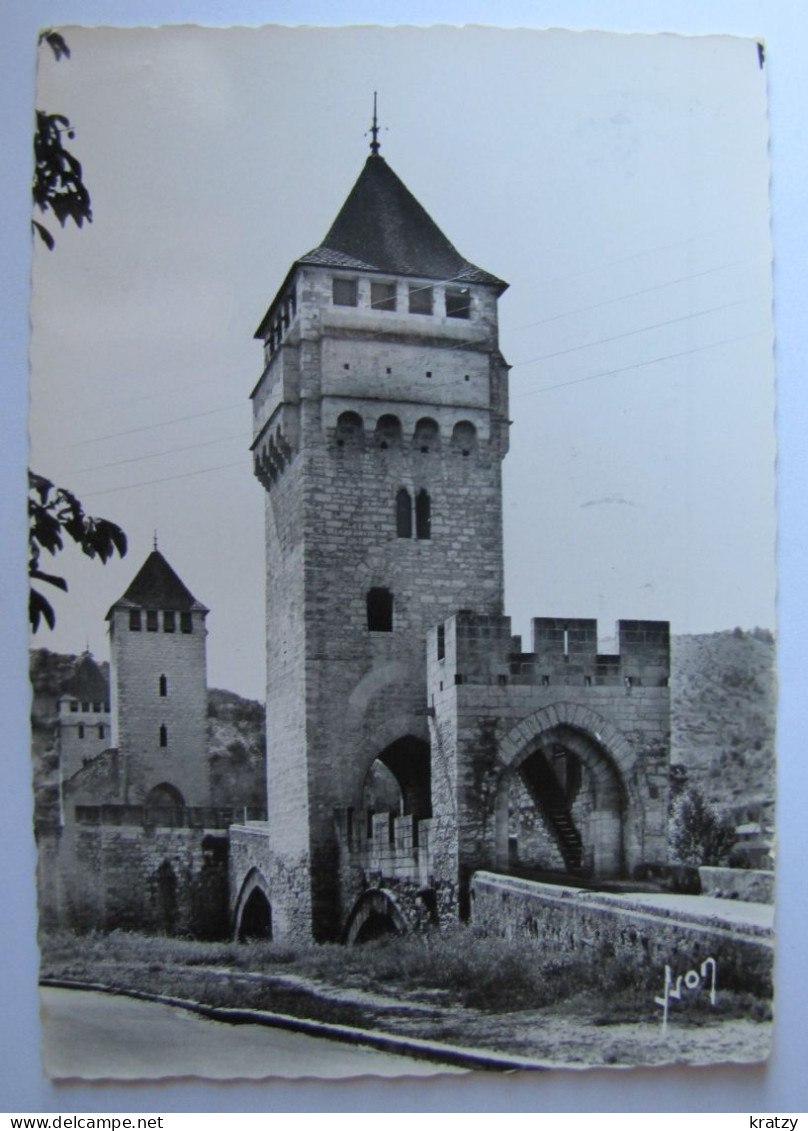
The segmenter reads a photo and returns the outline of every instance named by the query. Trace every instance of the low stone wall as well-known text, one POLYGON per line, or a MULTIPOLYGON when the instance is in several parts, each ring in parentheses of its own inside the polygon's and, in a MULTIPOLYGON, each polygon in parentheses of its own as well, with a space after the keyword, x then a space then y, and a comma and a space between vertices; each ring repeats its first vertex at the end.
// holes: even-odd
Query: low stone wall
POLYGON ((720 898, 741 900, 747 902, 774 904, 774 873, 770 871, 716 867, 701 867, 698 869, 703 894, 720 898))
POLYGON ((726 988, 748 988, 764 993, 770 988, 773 959, 773 935, 770 910, 758 904, 746 904, 701 896, 613 894, 552 885, 481 872, 474 874, 471 886, 472 925, 483 932, 506 937, 528 936, 554 956, 587 954, 594 960, 615 955, 630 957, 641 967, 659 969, 661 982, 666 964, 678 973, 697 967, 709 957, 716 959, 719 983, 726 988))
POLYGON ((61 926, 79 930, 108 930, 120 929, 210 938, 225 938, 228 930, 227 899, 227 837, 216 830, 169 828, 141 828, 122 826, 72 826, 40 847, 40 913, 43 926, 61 926))

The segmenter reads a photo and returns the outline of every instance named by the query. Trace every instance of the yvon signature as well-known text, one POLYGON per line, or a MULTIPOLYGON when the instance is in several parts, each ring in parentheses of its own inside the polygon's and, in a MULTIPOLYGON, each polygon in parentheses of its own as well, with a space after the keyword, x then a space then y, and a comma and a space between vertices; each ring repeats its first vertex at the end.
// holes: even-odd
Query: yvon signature
POLYGON ((662 996, 655 996, 654 1002, 663 1007, 662 1022, 663 1032, 666 1031, 669 1013, 669 1005, 672 1000, 680 1001, 684 995, 690 996, 709 990, 711 1007, 716 1005, 717 962, 714 958, 708 957, 701 964, 698 970, 692 969, 674 979, 671 967, 667 964, 664 969, 664 984, 662 996))

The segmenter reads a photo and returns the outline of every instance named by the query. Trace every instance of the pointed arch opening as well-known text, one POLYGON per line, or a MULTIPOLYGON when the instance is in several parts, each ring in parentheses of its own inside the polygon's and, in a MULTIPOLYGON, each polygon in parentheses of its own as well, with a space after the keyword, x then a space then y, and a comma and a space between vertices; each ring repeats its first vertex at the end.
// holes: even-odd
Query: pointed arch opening
POLYGON ((256 868, 251 868, 245 878, 237 899, 234 917, 234 937, 237 942, 256 940, 270 941, 273 936, 272 908, 265 876, 256 868))
POLYGON ((420 489, 416 495, 415 502, 415 518, 416 538, 419 540, 429 540, 431 537, 431 501, 429 493, 424 489, 420 489))
POLYGON ((409 490, 402 486, 398 491, 396 497, 396 529, 398 538, 411 538, 413 525, 412 518, 412 500, 409 490))
POLYGON ((412 735, 405 735, 389 745, 375 757, 367 772, 363 783, 362 809, 368 812, 390 812, 396 815, 413 815, 416 819, 429 818, 432 814, 431 799, 431 763, 429 743, 412 735))
POLYGON ((625 873, 624 829, 627 795, 620 771, 606 748, 592 734, 564 722, 543 732, 527 744, 501 777, 497 798, 497 869, 508 873, 537 878, 556 875, 575 876, 618 877, 625 873))

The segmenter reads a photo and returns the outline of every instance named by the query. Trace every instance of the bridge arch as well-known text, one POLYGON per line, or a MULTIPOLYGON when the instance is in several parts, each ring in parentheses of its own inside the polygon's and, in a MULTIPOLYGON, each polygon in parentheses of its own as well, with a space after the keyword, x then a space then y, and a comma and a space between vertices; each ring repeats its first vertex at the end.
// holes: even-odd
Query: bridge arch
POLYGON ((243 942, 249 939, 272 940, 272 910, 269 892, 269 886, 262 872, 256 868, 252 868, 245 878, 236 901, 233 936, 235 941, 243 942))
POLYGON ((385 889, 379 888, 363 892, 356 901, 346 921, 344 940, 348 945, 359 944, 389 935, 402 935, 407 933, 407 922, 393 895, 385 889))
POLYGON ((641 811, 633 784, 633 754, 625 738, 596 713, 575 704, 563 703, 533 713, 513 727, 498 744, 502 770, 496 797, 495 836, 496 867, 501 871, 537 870, 587 873, 602 877, 622 875, 626 870, 636 814, 641 811))

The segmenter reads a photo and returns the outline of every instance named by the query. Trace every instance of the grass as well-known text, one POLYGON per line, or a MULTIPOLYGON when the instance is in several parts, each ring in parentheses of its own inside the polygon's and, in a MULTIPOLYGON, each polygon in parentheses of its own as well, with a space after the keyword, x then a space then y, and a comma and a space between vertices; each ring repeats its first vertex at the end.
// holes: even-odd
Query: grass
MULTIPOLYGON (((292 946, 269 942, 217 943, 116 932, 78 936, 69 932, 46 933, 41 940, 43 976, 101 982, 217 1004, 294 1012, 324 1018, 347 1009, 357 1025, 374 1005, 373 1000, 350 998, 356 989, 423 1009, 468 1009, 490 1014, 555 1009, 560 1013, 590 1013, 594 1024, 606 1025, 629 1021, 654 1021, 659 1013, 652 1000, 659 991, 658 972, 624 957, 607 955, 547 956, 530 939, 512 940, 479 936, 466 927, 439 933, 385 938, 357 947, 315 944, 292 946), (317 982, 344 991, 339 1002, 327 1001, 317 991, 317 982), (292 974, 305 981, 291 984, 285 976, 292 974)), ((720 997, 720 1010, 703 1009, 697 1002, 685 1012, 689 1023, 703 1024, 718 1015, 763 1020, 771 1015, 766 996, 727 990, 720 997)))

